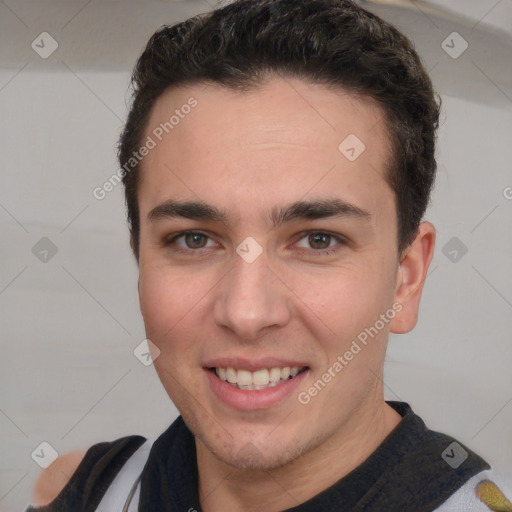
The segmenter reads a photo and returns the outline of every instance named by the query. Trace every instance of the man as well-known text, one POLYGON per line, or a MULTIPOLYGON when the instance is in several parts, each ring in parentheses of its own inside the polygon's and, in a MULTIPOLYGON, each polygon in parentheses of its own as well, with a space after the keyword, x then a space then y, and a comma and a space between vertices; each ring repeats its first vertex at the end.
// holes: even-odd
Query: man
POLYGON ((486 461, 450 436, 429 430, 407 403, 383 400, 383 365, 389 333, 408 333, 416 324, 422 290, 435 245, 435 228, 423 219, 435 177, 435 139, 440 105, 432 84, 410 42, 391 25, 347 0, 240 0, 207 14, 158 31, 150 40, 133 73, 134 99, 119 145, 133 252, 139 266, 139 299, 149 345, 161 383, 182 415, 153 443, 138 435, 92 446, 81 460, 71 459, 67 473, 74 475, 41 501, 49 505, 28 510, 243 511, 353 511, 512 510, 505 488, 486 461))

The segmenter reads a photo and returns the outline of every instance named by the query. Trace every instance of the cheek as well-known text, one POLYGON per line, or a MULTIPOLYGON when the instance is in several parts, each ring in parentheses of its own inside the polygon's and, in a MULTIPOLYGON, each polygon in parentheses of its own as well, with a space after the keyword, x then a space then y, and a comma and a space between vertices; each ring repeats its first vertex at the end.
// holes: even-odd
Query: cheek
POLYGON ((171 275, 160 269, 154 269, 150 270, 146 268, 141 272, 140 281, 140 298, 141 312, 144 320, 146 336, 158 347, 159 354, 154 362, 154 366, 164 386, 172 400, 179 405, 182 401, 181 396, 185 387, 184 383, 193 388, 195 382, 200 380, 203 371, 197 366, 197 340, 201 340, 201 334, 204 330, 204 323, 197 320, 198 307, 205 291, 197 288, 201 285, 201 280, 183 276, 171 275), (189 285, 185 286, 186 281, 189 285))
POLYGON ((176 335, 176 333, 182 331, 187 322, 187 318, 204 293, 199 290, 200 281, 189 277, 177 276, 158 268, 145 268, 140 271, 140 306, 146 329, 146 334, 157 346, 176 335))
POLYGON ((297 285, 293 287, 296 295, 300 300, 296 302, 305 313, 307 309, 314 313, 313 320, 320 329, 316 334, 318 338, 339 345, 340 339, 346 340, 356 335, 365 327, 374 323, 379 314, 386 309, 390 293, 387 285, 383 278, 382 270, 361 263, 343 266, 315 276, 295 276, 295 281, 297 285))
POLYGON ((174 301, 172 300, 174 293, 173 288, 167 284, 164 279, 158 279, 157 273, 149 271, 140 271, 139 292, 141 312, 145 323, 147 334, 153 334, 155 337, 154 342, 158 344, 158 340, 155 334, 164 332, 165 325, 171 321, 174 309, 167 306, 174 301))

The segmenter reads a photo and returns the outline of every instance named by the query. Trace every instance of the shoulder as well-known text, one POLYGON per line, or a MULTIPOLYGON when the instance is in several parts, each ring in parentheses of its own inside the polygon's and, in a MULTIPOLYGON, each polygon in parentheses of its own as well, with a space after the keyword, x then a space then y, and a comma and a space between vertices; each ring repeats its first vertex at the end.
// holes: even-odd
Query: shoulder
POLYGON ((492 469, 479 472, 468 480, 453 493, 440 507, 436 508, 434 512, 480 512, 499 511, 512 512, 512 483, 501 474, 492 469))
MULTIPOLYGON (((386 482, 391 490, 384 489, 380 494, 388 500, 391 510, 398 510, 392 506, 396 502, 405 504, 403 510, 410 510, 413 505, 416 510, 463 512, 474 510, 465 506, 467 501, 470 505, 475 502, 474 487, 492 469, 490 464, 478 454, 449 434, 430 429, 420 417, 413 413, 407 403, 402 406, 406 409, 402 424, 398 426, 394 440, 398 462, 389 470, 386 482)), ((380 503, 374 500, 376 506, 380 503)), ((484 508, 485 512, 492 510, 484 508)))
POLYGON ((76 451, 67 453, 60 457, 47 469, 41 474, 36 483, 33 495, 35 502, 27 508, 25 512, 44 512, 77 511, 95 509, 109 486, 125 463, 146 440, 143 436, 134 435, 125 437, 109 442, 103 442, 93 445, 86 451, 76 451))
POLYGON ((35 483, 33 491, 33 503, 38 506, 46 505, 53 501, 66 485, 79 466, 86 453, 86 450, 78 450, 66 453, 60 456, 46 469, 40 474, 35 483))

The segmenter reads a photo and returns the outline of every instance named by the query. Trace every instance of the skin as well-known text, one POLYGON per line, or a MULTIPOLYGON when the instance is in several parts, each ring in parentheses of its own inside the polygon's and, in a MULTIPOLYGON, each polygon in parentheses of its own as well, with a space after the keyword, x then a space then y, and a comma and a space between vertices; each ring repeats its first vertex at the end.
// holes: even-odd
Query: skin
POLYGON ((383 399, 382 372, 389 330, 396 333, 408 332, 416 324, 421 291, 434 250, 435 228, 423 222, 414 243, 398 258, 397 250, 397 223, 394 194, 383 178, 389 144, 380 108, 369 100, 296 80, 274 77, 253 92, 235 92, 216 85, 197 84, 167 91, 157 100, 148 123, 146 136, 192 96, 199 105, 143 159, 139 201, 141 220, 139 264, 139 298, 147 336, 161 351, 154 364, 164 387, 196 438, 201 504, 204 511, 278 511, 302 503, 341 478, 366 459, 402 419, 383 399), (238 411, 220 402, 211 389, 202 364, 216 356, 255 358, 269 356, 306 360, 309 371, 299 391, 308 390, 366 326, 370 326, 397 301, 403 306, 401 312, 307 405, 300 404, 295 393, 275 406, 256 411, 238 411), (267 216, 272 207, 303 199, 332 198, 338 197, 370 212, 370 219, 336 218, 293 222, 272 229, 267 216), (229 224, 178 218, 149 222, 148 212, 168 199, 205 201, 229 212, 229 224), (352 132, 365 143, 366 150, 351 163, 337 147, 352 132), (235 250, 250 235, 263 249, 261 255, 249 265, 235 250), (346 236, 350 242, 343 246, 334 239, 308 242, 307 232, 317 230, 346 236), (163 248, 162 240, 187 229, 202 231, 206 236, 196 241, 183 237, 163 248), (339 249, 333 254, 317 256, 314 252, 326 247, 339 249))
POLYGON ((143 140, 193 96, 199 104, 144 157, 138 198, 140 211, 139 298, 147 336, 161 352, 153 363, 163 386, 195 436, 199 477, 199 495, 204 512, 280 511, 301 504, 333 484, 366 460, 402 419, 384 400, 382 375, 389 332, 406 333, 415 327, 423 285, 435 247, 435 226, 423 221, 413 242, 400 256, 397 252, 397 222, 394 193, 383 179, 390 145, 380 107, 371 100, 294 79, 273 77, 252 92, 235 92, 217 85, 200 83, 166 91, 154 104, 143 140), (209 359, 220 356, 253 359, 267 356, 305 361, 309 369, 298 390, 276 405, 253 411, 239 411, 222 403, 212 391, 203 364, 209 359), (272 208, 297 201, 336 197, 370 212, 366 220, 354 216, 296 221, 272 228, 268 216, 272 208), (297 394, 310 388, 363 331, 399 302, 401 310, 306 406, 298 401, 297 394), (151 222, 147 213, 168 199, 204 201, 227 211, 229 224, 170 217, 151 222), (337 148, 349 134, 355 134, 367 147, 355 161, 349 161, 337 148), (261 247, 262 253, 249 264, 235 250, 250 235, 261 247), (185 230, 196 230, 206 235, 195 241, 184 236, 165 248, 162 241, 185 230), (319 232, 347 237, 344 245, 331 236, 316 241, 310 236, 319 232), (335 252, 318 255, 326 247, 335 252))
POLYGON ((40 474, 34 486, 33 493, 33 503, 40 506, 46 505, 52 502, 54 499, 65 486, 74 472, 78 467, 86 452, 85 450, 78 450, 66 453, 60 456, 45 470, 40 474))

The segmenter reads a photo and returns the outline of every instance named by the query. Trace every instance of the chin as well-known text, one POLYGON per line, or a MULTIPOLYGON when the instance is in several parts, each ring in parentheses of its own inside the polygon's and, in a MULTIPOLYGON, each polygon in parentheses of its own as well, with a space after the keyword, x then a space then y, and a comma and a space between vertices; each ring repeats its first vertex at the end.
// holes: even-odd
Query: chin
POLYGON ((274 453, 270 454, 261 452, 253 443, 248 443, 236 453, 224 453, 214 452, 215 456, 225 464, 240 471, 268 471, 280 468, 286 465, 296 458, 296 454, 288 452, 274 453))
POLYGON ((201 434, 199 438, 206 447, 218 460, 231 467, 240 471, 268 471, 277 469, 285 466, 292 462, 309 449, 305 444, 301 443, 297 440, 285 443, 284 440, 276 440, 272 443, 266 442, 264 439, 258 447, 258 443, 244 440, 227 439, 225 444, 219 445, 201 434))
POLYGON ((268 471, 280 468, 288 465, 304 454, 317 447, 322 441, 322 436, 316 436, 304 426, 292 425, 284 425, 291 419, 285 416, 285 421, 277 422, 273 425, 243 425, 236 421, 223 421, 211 413, 196 409, 193 403, 175 400, 175 403, 189 429, 200 443, 221 462, 239 471, 268 471))

